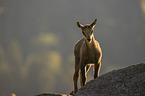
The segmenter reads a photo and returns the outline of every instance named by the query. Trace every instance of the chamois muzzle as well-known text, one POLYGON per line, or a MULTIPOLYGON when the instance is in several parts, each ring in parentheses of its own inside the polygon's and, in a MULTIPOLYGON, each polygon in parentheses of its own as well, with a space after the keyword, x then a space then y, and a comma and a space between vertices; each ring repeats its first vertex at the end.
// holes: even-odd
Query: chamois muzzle
POLYGON ((91 39, 87 39, 89 43, 90 41, 91 43, 91 39))

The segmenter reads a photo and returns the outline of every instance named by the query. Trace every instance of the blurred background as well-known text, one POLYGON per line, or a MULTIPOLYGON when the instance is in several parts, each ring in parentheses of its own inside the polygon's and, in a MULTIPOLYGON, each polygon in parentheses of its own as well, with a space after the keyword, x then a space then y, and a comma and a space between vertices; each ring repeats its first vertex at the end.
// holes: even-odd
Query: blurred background
MULTIPOLYGON (((100 75, 104 74, 112 70, 122 68, 127 66, 145 61, 145 0, 0 0, 0 96, 10 96, 10 94, 14 93, 18 96, 33 96, 44 92, 69 94, 73 89, 73 81, 72 79, 74 71, 74 60, 73 49, 75 42, 83 36, 80 29, 76 25, 77 20, 82 24, 92 23, 96 17, 98 22, 94 30, 95 39, 98 40, 102 48, 103 54, 102 65, 100 75)), ((88 81, 93 79, 93 73, 92 68, 88 75, 88 81)))

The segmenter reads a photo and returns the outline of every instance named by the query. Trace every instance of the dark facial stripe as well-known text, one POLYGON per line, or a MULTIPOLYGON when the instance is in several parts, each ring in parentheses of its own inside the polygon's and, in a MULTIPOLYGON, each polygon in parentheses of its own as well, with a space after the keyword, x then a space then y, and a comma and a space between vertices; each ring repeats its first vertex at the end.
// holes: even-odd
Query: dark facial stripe
POLYGON ((83 32, 82 32, 85 37, 87 35, 83 32))

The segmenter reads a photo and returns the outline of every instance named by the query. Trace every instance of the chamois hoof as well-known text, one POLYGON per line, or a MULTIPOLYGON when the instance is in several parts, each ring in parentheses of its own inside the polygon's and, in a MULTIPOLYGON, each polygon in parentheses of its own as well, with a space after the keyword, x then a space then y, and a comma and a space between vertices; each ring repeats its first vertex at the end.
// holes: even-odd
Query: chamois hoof
POLYGON ((74 91, 73 90, 70 94, 70 95, 74 95, 74 91))

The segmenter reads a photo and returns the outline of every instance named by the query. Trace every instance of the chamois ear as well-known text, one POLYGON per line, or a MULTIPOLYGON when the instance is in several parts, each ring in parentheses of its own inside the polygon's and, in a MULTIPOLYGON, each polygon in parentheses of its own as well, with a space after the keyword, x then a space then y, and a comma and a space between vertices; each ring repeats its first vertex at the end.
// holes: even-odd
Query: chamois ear
POLYGON ((83 24, 82 26, 79 22, 77 22, 77 26, 80 28, 83 28, 83 24))
POLYGON ((95 21, 90 25, 93 29, 94 28, 97 22, 97 19, 93 20, 95 21))

